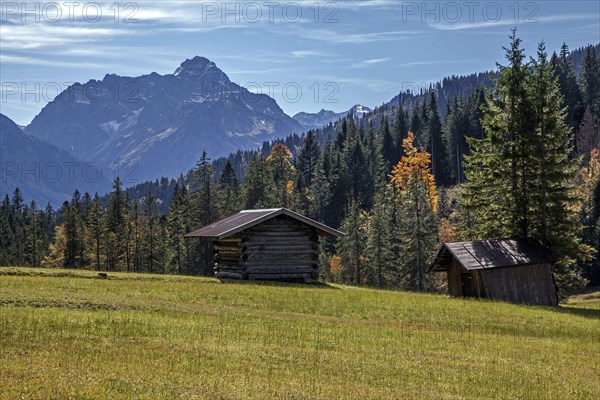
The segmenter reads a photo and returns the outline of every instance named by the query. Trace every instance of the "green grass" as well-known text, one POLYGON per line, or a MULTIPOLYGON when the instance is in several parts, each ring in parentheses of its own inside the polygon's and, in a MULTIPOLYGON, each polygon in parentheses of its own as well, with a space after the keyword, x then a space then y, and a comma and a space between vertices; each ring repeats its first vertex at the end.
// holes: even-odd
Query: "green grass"
POLYGON ((488 301, 449 299, 444 296, 373 290, 338 286, 312 286, 223 282, 213 279, 111 273, 103 280, 93 272, 0 267, 0 397, 8 399, 124 399, 153 398, 214 399, 530 399, 600 399, 600 296, 590 300, 577 297, 565 307, 553 308, 520 306, 488 301))

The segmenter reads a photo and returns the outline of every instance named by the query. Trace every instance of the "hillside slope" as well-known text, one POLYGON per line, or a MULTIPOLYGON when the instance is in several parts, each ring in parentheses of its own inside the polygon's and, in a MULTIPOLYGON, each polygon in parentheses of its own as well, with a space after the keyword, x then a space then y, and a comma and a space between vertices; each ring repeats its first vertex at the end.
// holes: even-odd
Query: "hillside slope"
POLYGON ((591 399, 600 397, 600 366, 597 361, 600 332, 600 311, 592 309, 528 307, 492 302, 449 299, 444 296, 383 291, 333 286, 304 286, 224 282, 211 279, 109 273, 109 279, 99 279, 96 272, 0 268, 0 392, 7 398, 84 398, 361 399, 442 399, 523 398, 591 399))
POLYGON ((49 201, 53 206, 58 206, 70 198, 75 190, 104 193, 110 189, 110 176, 106 176, 106 171, 102 171, 94 164, 89 164, 73 157, 69 153, 41 140, 24 134, 19 126, 3 114, 0 114, 0 197, 7 195, 11 196, 14 190, 19 187, 26 201, 36 200, 43 208, 49 201))

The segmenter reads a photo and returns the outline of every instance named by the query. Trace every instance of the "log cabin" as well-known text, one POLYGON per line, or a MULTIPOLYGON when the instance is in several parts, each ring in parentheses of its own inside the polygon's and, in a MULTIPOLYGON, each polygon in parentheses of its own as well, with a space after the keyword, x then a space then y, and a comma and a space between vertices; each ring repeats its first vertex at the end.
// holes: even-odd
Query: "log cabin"
POLYGON ((552 273, 552 267, 553 259, 550 250, 528 239, 517 240, 489 240, 451 243, 447 243, 442 246, 433 262, 428 268, 428 272, 447 272, 448 294, 457 297, 467 297, 486 298, 522 304, 553 306, 558 304, 557 292, 552 273))
POLYGON ((186 235, 186 237, 204 237, 212 239, 216 277, 253 280, 299 281, 309 283, 319 281, 319 236, 343 236, 343 233, 325 225, 285 208, 276 209, 267 209, 245 210, 186 235))

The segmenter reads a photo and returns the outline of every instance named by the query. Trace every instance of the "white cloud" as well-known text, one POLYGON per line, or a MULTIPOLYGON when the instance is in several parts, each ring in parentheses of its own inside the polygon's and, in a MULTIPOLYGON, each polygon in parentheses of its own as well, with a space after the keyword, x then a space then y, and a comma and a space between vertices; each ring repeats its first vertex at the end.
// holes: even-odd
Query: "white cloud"
POLYGON ((510 18, 493 22, 495 21, 484 21, 455 23, 445 23, 429 24, 429 27, 437 30, 456 31, 472 29, 487 28, 510 25, 514 26, 523 25, 529 25, 543 23, 583 20, 596 19, 599 17, 588 14, 560 14, 562 15, 557 15, 534 17, 530 20, 526 21, 516 21, 510 18))
POLYGON ((332 54, 323 52, 311 50, 299 50, 295 51, 292 51, 291 54, 296 58, 301 58, 314 56, 315 57, 319 57, 332 56, 330 55, 332 54))
POLYGON ((377 59, 370 59, 362 61, 352 64, 353 69, 354 68, 363 68, 371 66, 377 64, 383 63, 389 60, 389 58, 379 58, 377 59))

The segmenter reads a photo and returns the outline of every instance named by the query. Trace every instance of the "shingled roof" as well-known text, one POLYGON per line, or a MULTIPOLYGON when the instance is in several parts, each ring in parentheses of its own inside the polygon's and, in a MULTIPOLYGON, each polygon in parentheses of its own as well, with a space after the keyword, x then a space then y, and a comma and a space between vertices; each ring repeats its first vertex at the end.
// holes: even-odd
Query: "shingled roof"
POLYGON ((195 231, 187 234, 186 237, 206 237, 215 238, 221 240, 266 221, 281 215, 285 215, 311 226, 317 229, 320 234, 330 236, 344 236, 344 233, 285 208, 277 208, 275 209, 267 209, 245 210, 195 231))
POLYGON ((433 262, 428 269, 428 271, 444 271, 448 269, 453 258, 457 260, 466 270, 475 270, 517 266, 536 264, 549 263, 553 261, 551 253, 549 249, 534 242, 528 239, 519 239, 517 240, 488 240, 464 242, 447 243, 442 246, 433 262))

